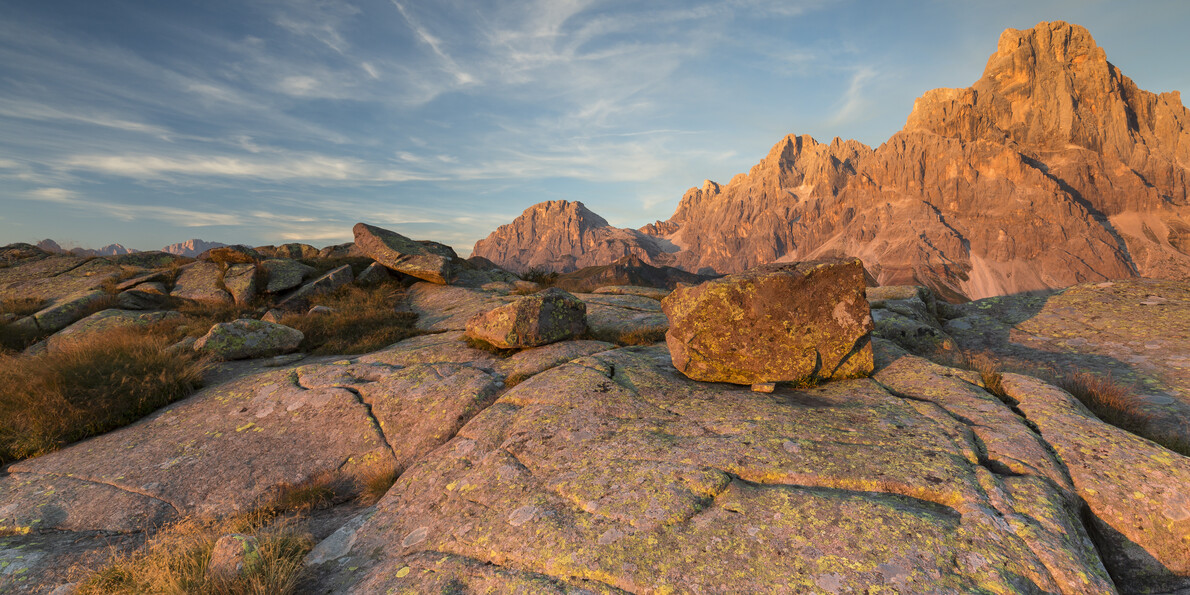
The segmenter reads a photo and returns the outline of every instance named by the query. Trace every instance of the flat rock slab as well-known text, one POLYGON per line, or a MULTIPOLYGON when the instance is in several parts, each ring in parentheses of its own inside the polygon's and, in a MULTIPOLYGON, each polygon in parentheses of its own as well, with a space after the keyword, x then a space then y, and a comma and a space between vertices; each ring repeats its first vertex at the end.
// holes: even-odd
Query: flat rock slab
POLYGON ((173 297, 214 304, 230 304, 234 302, 232 296, 222 288, 222 267, 218 264, 210 262, 196 262, 182 267, 171 294, 173 297))
POLYGON ((495 364, 495 370, 505 376, 507 384, 515 384, 544 371, 579 358, 615 348, 614 344, 602 341, 579 340, 575 341, 565 341, 544 346, 520 351, 495 364))
POLYGON ((305 306, 309 298, 318 295, 328 293, 355 280, 350 265, 342 265, 311 281, 287 296, 279 303, 279 307, 301 308, 305 306))
POLYGON ((115 281, 122 272, 122 268, 104 259, 93 259, 71 256, 54 256, 43 259, 23 262, 15 266, 0 269, 0 298, 34 298, 53 301, 75 294, 97 289, 110 279, 115 281))
POLYGON ((177 510, 163 500, 110 485, 63 476, 13 472, 0 478, 0 531, 8 533, 38 533, 48 531, 101 531, 128 533, 156 528, 177 517, 177 510))
POLYGON ((410 287, 406 300, 406 308, 419 315, 415 326, 421 330, 435 332, 454 330, 464 330, 468 320, 477 315, 508 303, 516 299, 501 293, 454 286, 446 286, 423 282, 419 282, 410 287))
POLYGON ((319 588, 339 592, 429 592, 445 585, 455 592, 530 590, 537 592, 802 592, 859 593, 889 588, 902 592, 1023 592, 1110 593, 1115 591, 1072 507, 1044 475, 1000 475, 982 464, 968 427, 930 403, 894 397, 873 380, 840 381, 810 390, 757 394, 743 387, 692 382, 673 370, 664 347, 619 349, 572 361, 519 383, 460 429, 458 435, 411 466, 370 515, 338 537, 339 546, 314 566, 319 588))
POLYGON ((594 289, 592 293, 601 294, 624 295, 633 295, 653 299, 658 301, 669 295, 672 290, 660 288, 626 285, 617 285, 615 286, 605 286, 594 289))
POLYGON ((1089 507, 1098 539, 1104 544, 1104 562, 1120 584, 1135 593, 1180 593, 1190 588, 1190 465, 1190 459, 1122 430, 1102 423, 1065 392, 1027 376, 1004 374, 1003 384, 1007 394, 1019 402, 1018 407, 1038 429, 1069 471, 1079 494, 1089 507))
POLYGON ((245 376, 202 391, 128 427, 81 442, 60 451, 11 465, 10 472, 63 476, 111 486, 164 501, 183 514, 227 515, 247 508, 279 484, 299 482, 318 473, 391 457, 391 452, 376 429, 365 405, 350 391, 340 388, 306 390, 297 384, 297 374, 289 369, 245 376))
POLYGON ((7 536, 0 536, 0 594, 60 595, 76 592, 66 585, 76 582, 78 568, 98 568, 115 556, 126 554, 142 546, 145 540, 143 534, 113 534, 109 532, 61 532, 7 536))
POLYGON ((977 351, 988 351, 1015 368, 1059 372, 1085 370, 1100 376, 1107 376, 1128 389, 1136 406, 1152 417, 1155 429, 1168 435, 1178 435, 1190 443, 1190 284, 1163 280, 1133 279, 1078 285, 1054 294, 1004 296, 979 300, 957 307, 959 317, 947 322, 945 329, 962 348, 977 351))
POLYGON ((97 304, 110 298, 110 294, 100 290, 90 290, 58 298, 53 304, 29 316, 42 332, 55 332, 63 329, 82 318, 86 312, 97 304))

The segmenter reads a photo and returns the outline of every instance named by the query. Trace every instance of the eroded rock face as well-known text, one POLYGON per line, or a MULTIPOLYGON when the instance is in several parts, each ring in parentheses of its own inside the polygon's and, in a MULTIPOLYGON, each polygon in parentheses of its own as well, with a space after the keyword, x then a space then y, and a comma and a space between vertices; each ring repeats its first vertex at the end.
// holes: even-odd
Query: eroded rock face
POLYGON ((209 353, 221 359, 230 360, 273 356, 292 352, 297 349, 304 337, 301 331, 279 324, 262 320, 240 319, 226 323, 219 323, 213 326, 207 334, 197 340, 194 345, 195 350, 209 353))
POLYGON ((638 239, 638 232, 599 225, 579 226, 571 216, 546 217, 550 203, 535 206, 517 221, 476 244, 476 252, 508 267, 515 261, 567 271, 570 263, 605 264, 629 251, 655 265, 671 265, 690 271, 738 272, 763 263, 807 260, 840 255, 860 257, 881 285, 928 285, 943 299, 977 298, 1136 276, 1190 279, 1190 168, 1190 115, 1177 92, 1155 94, 1143 90, 1110 63, 1085 28, 1060 22, 1043 22, 1031 29, 1005 31, 981 78, 967 89, 935 89, 918 98, 904 128, 875 150, 853 140, 821 143, 807 136, 788 135, 756 166, 723 185, 709 181, 685 193, 671 219, 641 228, 655 241, 638 239), (632 238, 614 244, 613 253, 592 252, 593 238, 632 238))
POLYGON ((671 325, 665 337, 676 368, 690 378, 704 381, 749 384, 861 377, 871 373, 873 366, 870 336, 873 325, 864 293, 863 265, 856 259, 765 266, 692 287, 678 288, 661 302, 671 325))
POLYGON ((359 222, 353 229, 356 247, 369 257, 395 271, 428 281, 441 284, 449 283, 456 273, 458 257, 450 247, 433 242, 418 242, 394 232, 359 222))
POLYGON ((534 347, 576 337, 586 330, 586 304, 568 292, 555 288, 550 289, 521 298, 509 304, 488 311, 469 320, 466 327, 467 336, 501 348, 515 348, 534 347))

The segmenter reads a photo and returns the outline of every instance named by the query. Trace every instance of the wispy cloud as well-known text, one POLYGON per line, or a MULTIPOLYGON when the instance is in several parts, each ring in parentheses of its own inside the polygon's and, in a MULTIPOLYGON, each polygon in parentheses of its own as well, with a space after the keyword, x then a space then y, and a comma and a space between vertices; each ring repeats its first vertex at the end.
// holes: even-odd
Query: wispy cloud
POLYGON ((837 108, 833 114, 828 120, 828 125, 837 126, 853 122, 862 114, 870 102, 870 98, 865 94, 867 85, 877 76, 877 72, 874 68, 867 66, 859 66, 852 75, 847 89, 837 103, 837 108))

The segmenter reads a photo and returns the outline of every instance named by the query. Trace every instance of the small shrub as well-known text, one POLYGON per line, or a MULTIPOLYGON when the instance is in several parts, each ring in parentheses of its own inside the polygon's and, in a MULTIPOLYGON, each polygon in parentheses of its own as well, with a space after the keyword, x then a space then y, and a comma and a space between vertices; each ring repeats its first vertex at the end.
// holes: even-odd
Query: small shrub
POLYGON ((1101 376, 1085 372, 1078 372, 1057 378, 1053 383, 1073 396, 1103 421, 1134 433, 1142 433, 1150 423, 1150 416, 1139 406, 1126 389, 1115 382, 1110 375, 1101 376))
POLYGON ((395 309, 404 295, 404 289, 394 282, 386 282, 368 289, 346 284, 333 292, 311 298, 311 304, 326 306, 332 309, 331 313, 312 315, 301 313, 286 314, 280 323, 302 331, 305 337, 301 346, 302 351, 315 354, 356 354, 374 351, 420 333, 414 326, 417 316, 410 312, 399 312, 395 309))
POLYGON ((284 484, 278 487, 262 508, 277 514, 288 512, 302 512, 328 508, 347 499, 357 491, 351 478, 341 473, 328 472, 322 473, 296 484, 284 484))
POLYGON ((143 549, 128 555, 118 557, 80 581, 78 593, 87 595, 149 593, 232 595, 281 594, 295 593, 304 568, 302 560, 315 544, 308 533, 297 529, 292 518, 276 518, 272 513, 255 511, 218 521, 187 518, 165 527, 149 540, 143 549), (222 536, 231 533, 241 533, 256 536, 259 546, 257 562, 235 581, 208 576, 206 572, 216 541, 222 536))
POLYGON ((160 407, 189 395, 199 384, 208 362, 191 353, 169 352, 170 338, 148 334, 142 329, 117 329, 106 333, 84 337, 68 342, 59 350, 36 355, 14 354, 0 356, 0 433, 0 463, 35 456, 61 448, 64 444, 126 425, 160 407))
POLYGON ((394 464, 390 462, 374 464, 364 469, 357 477, 359 485, 359 500, 363 503, 369 505, 376 503, 385 495, 400 476, 400 469, 394 464))
POLYGON ((46 300, 38 298, 5 298, 0 301, 0 314, 13 314, 19 317, 27 316, 35 313, 44 308, 47 304, 46 300))

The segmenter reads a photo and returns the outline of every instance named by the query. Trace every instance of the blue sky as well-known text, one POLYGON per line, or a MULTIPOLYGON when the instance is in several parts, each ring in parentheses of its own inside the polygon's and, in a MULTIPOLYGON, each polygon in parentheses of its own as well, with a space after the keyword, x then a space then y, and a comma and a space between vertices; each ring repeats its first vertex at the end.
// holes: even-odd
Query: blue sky
POLYGON ((670 216, 684 191, 708 178, 723 182, 753 166, 786 133, 807 133, 824 142, 838 135, 877 146, 902 126, 915 98, 932 87, 967 87, 979 77, 1001 31, 1059 18, 1086 26, 1116 65, 1146 90, 1189 90, 1190 1, 977 1, 731 0, 727 1, 447 0, 260 1, 256 0, 0 0, 0 244, 51 237, 67 245, 94 247, 115 242, 145 250, 192 238, 254 245, 300 241, 322 246, 351 240, 351 225, 362 220, 468 251, 474 241, 543 199, 580 200, 614 224, 634 227, 670 216))

